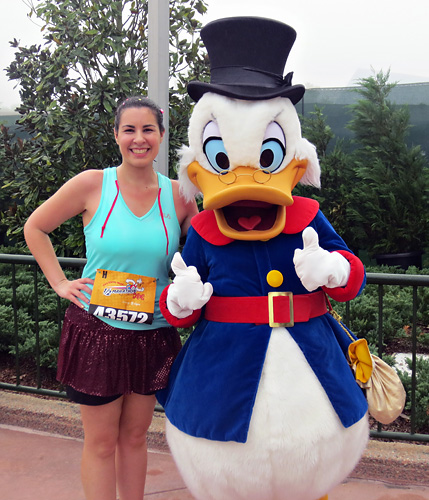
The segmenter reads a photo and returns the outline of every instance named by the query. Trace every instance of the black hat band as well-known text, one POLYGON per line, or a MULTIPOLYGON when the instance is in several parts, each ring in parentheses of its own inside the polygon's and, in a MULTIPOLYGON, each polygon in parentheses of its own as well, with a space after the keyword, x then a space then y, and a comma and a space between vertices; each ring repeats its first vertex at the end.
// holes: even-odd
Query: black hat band
POLYGON ((276 88, 291 84, 291 78, 292 74, 290 72, 284 79, 281 75, 262 70, 257 68, 237 66, 226 66, 222 67, 211 68, 211 83, 214 84, 231 85, 255 87, 276 88), (248 75, 250 71, 252 75, 251 80, 250 80, 248 75))

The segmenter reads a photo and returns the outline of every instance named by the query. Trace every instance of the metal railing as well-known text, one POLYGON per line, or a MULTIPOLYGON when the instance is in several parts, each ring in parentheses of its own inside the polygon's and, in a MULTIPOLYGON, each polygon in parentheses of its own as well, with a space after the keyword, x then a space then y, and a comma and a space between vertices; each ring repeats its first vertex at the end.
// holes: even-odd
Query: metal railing
MULTIPOLYGON (((10 281, 12 292, 13 326, 14 334, 15 362, 15 384, 7 383, 0 381, 0 389, 5 389, 48 396, 66 397, 65 392, 60 390, 51 390, 43 388, 41 380, 40 347, 39 298, 39 273, 41 272, 34 257, 29 255, 0 254, 0 264, 9 264, 11 269, 10 281), (36 379, 36 387, 25 386, 21 384, 21 372, 19 350, 19 330, 18 317, 17 294, 17 283, 16 279, 17 271, 17 265, 31 265, 33 270, 34 304, 34 320, 36 379)), ((86 263, 86 259, 58 257, 60 265, 64 268, 83 268, 86 263)), ((62 325, 61 304, 61 299, 57 295, 57 311, 58 339, 60 335, 62 325)), ((0 328, 0 337, 3 331, 0 328)))
MULTIPOLYGON (((411 392, 410 396, 411 404, 410 429, 410 433, 392 432, 382 431, 382 424, 378 423, 378 427, 376 431, 371 431, 371 436, 380 438, 408 440, 429 442, 429 435, 425 434, 418 434, 415 432, 416 424, 416 398, 417 376, 416 364, 417 360, 417 313, 418 297, 417 292, 419 287, 425 287, 429 286, 429 275, 423 275, 395 274, 381 273, 367 273, 367 284, 377 285, 378 289, 378 353, 380 357, 383 350, 383 320, 384 316, 383 311, 383 307, 384 287, 389 285, 402 286, 408 286, 412 288, 412 317, 411 340, 412 344, 411 349, 411 392)), ((347 321, 350 321, 350 303, 347 303, 347 321)))
MULTIPOLYGON (((38 291, 39 275, 40 271, 34 257, 27 255, 16 255, 0 254, 0 264, 9 264, 11 268, 11 278, 13 317, 16 366, 15 365, 16 384, 7 383, 0 381, 0 389, 5 389, 50 396, 65 397, 65 393, 60 390, 56 391, 42 388, 41 384, 40 365, 39 296, 38 291), (35 360, 37 369, 36 382, 36 387, 30 387, 22 385, 20 379, 19 334, 17 299, 16 292, 17 287, 16 280, 16 265, 29 265, 33 267, 35 343, 36 347, 35 354, 35 360)), ((412 300, 413 304, 412 315, 411 391, 410 397, 411 403, 410 432, 391 432, 383 431, 382 425, 378 423, 378 429, 371 431, 371 437, 402 440, 429 442, 429 435, 416 433, 415 420, 417 375, 416 371, 417 351, 417 317, 418 287, 429 287, 429 275, 423 275, 367 273, 367 285, 377 285, 378 289, 378 347, 380 356, 383 349, 383 303, 384 287, 388 285, 399 286, 408 286, 412 288, 412 300)), ((58 258, 62 267, 77 268, 83 268, 87 259, 67 258, 58 258)), ((58 338, 61 332, 62 318, 60 303, 61 299, 57 296, 58 324, 58 338)), ((344 321, 348 325, 352 316, 350 303, 347 303, 344 321)), ((2 332, 0 328, 0 337, 2 332)))

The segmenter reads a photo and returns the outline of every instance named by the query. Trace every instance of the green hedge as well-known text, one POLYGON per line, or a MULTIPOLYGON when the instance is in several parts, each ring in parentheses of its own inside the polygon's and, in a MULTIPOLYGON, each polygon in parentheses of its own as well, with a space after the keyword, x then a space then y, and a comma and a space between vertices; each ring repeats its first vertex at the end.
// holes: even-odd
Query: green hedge
MULTIPOLYGON (((429 433, 429 359, 418 357, 416 360, 416 386, 415 409, 415 423, 417 432, 422 432, 429 433)), ((411 411, 411 400, 410 396, 411 392, 411 384, 412 382, 410 373, 403 371, 398 372, 407 394, 405 410, 411 411)), ((411 359, 407 359, 407 363, 410 370, 411 370, 411 359)))
MULTIPOLYGON (((36 324, 35 320, 36 300, 34 289, 34 265, 15 265, 16 273, 15 279, 16 285, 16 310, 18 326, 18 353, 21 358, 36 358, 36 324)), ((50 287, 40 270, 37 274, 38 300, 38 313, 40 352, 40 365, 49 368, 56 368, 56 361, 58 352, 59 340, 58 311, 58 297, 50 287)), ((14 326, 14 316, 12 286, 12 264, 0 264, 0 353, 16 354, 14 326)), ((62 318, 69 303, 66 299, 60 299, 60 318, 62 318)), ((80 274, 80 270, 65 270, 66 275, 70 278, 75 278, 80 274)), ((14 248, 0 248, 0 253, 14 254, 14 248)))
MULTIPOLYGON (((385 345, 397 338, 410 338, 413 314, 412 293, 412 286, 383 285, 383 340, 385 345)), ((378 331, 379 285, 367 285, 359 296, 350 303, 351 317, 350 328, 357 337, 366 338, 369 344, 374 346, 378 345, 378 331)), ((418 346, 429 347, 429 287, 418 287, 417 328, 418 346)), ((406 271, 395 267, 375 266, 366 268, 367 272, 375 273, 406 274, 413 274, 429 275, 429 269, 420 270, 412 266, 406 271)), ((332 301, 333 307, 344 319, 346 314, 346 304, 332 301)))

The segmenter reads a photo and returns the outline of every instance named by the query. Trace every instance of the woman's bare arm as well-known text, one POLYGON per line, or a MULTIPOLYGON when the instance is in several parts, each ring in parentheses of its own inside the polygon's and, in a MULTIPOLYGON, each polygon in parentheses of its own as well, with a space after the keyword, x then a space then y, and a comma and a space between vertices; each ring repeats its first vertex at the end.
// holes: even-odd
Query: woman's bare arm
POLYGON ((58 261, 49 236, 51 232, 67 220, 77 215, 85 213, 88 209, 93 210, 99 199, 99 191, 101 191, 102 171, 87 171, 78 175, 67 182, 50 198, 35 210, 30 216, 24 226, 24 235, 28 246, 51 286, 59 296, 70 300, 77 305, 82 306, 77 297, 87 301, 81 290, 91 293, 90 288, 85 284, 93 282, 87 278, 81 278, 77 280, 68 281, 58 261))

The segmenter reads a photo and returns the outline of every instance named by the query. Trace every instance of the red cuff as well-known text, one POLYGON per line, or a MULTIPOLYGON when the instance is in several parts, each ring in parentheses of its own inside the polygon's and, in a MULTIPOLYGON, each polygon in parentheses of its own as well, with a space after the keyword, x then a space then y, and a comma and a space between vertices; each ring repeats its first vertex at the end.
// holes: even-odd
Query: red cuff
POLYGON ((323 290, 333 299, 338 302, 345 302, 354 299, 359 293, 365 278, 365 270, 361 260, 352 253, 342 250, 338 250, 338 253, 342 255, 350 263, 351 269, 350 276, 346 286, 342 287, 332 288, 322 287, 323 290))
POLYGON ((168 285, 162 292, 159 300, 159 304, 161 312, 166 320, 173 326, 177 328, 185 328, 193 326, 199 318, 201 314, 201 309, 194 310, 192 314, 184 318, 178 318, 170 313, 167 307, 167 300, 168 288, 172 285, 168 285))

